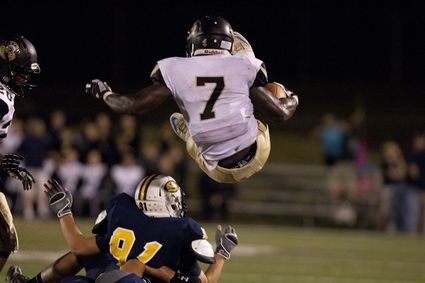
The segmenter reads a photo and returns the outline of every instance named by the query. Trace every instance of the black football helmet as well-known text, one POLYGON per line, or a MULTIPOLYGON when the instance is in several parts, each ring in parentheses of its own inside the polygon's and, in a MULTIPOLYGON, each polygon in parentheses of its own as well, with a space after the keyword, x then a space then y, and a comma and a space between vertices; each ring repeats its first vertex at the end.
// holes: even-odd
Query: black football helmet
POLYGON ((220 50, 225 50, 231 52, 233 43, 233 30, 229 23, 223 18, 215 16, 203 16, 194 23, 190 31, 187 40, 186 52, 188 57, 200 55, 206 55, 220 53, 220 50))
POLYGON ((36 50, 32 43, 29 40, 22 36, 17 36, 0 42, 0 80, 11 88, 19 95, 24 96, 28 90, 32 90, 36 85, 31 82, 31 75, 40 73, 40 68, 38 63, 36 50))

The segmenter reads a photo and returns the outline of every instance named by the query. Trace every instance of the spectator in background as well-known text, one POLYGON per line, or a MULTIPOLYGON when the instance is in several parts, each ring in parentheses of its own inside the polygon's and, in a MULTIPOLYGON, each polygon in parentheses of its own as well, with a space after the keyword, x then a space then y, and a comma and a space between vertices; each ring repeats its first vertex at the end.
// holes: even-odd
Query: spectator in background
POLYGON ((63 151, 63 159, 59 165, 57 171, 57 175, 66 188, 73 194, 76 194, 77 189, 79 185, 82 172, 83 166, 80 162, 78 152, 74 149, 70 148, 63 151))
POLYGON ((412 153, 411 151, 409 158, 409 176, 412 183, 418 191, 419 199, 419 212, 418 231, 423 233, 425 230, 425 133, 419 133, 413 136, 412 153))
POLYGON ((99 211, 100 203, 102 200, 98 196, 100 190, 104 184, 108 169, 106 165, 102 163, 102 157, 100 151, 96 149, 91 149, 87 154, 87 158, 86 162, 83 167, 81 177, 81 185, 78 196, 78 202, 77 200, 74 202, 76 206, 79 206, 79 210, 82 216, 88 216, 93 217, 97 215, 99 211))
POLYGON ((171 147, 166 151, 162 153, 158 162, 158 168, 161 173, 166 174, 173 173, 176 179, 182 184, 186 177, 186 161, 185 157, 184 152, 179 146, 175 145, 176 146, 171 147))
POLYGON ((395 141, 387 141, 382 148, 382 167, 384 179, 384 183, 389 191, 389 228, 390 231, 396 230, 402 232, 412 232, 416 231, 417 219, 417 206, 410 200, 415 198, 415 191, 407 180, 407 163, 400 147, 395 141))
POLYGON ((77 137, 79 135, 77 135, 75 130, 69 127, 65 127, 61 132, 60 137, 60 147, 61 151, 63 151, 71 149, 76 149, 78 148, 77 137))
POLYGON ((66 125, 67 118, 65 112, 60 110, 56 110, 51 113, 50 118, 50 122, 48 128, 48 132, 51 139, 51 145, 52 149, 59 151, 60 150, 61 142, 61 134, 64 129, 65 129, 66 125))
POLYGON ((108 114, 102 112, 96 115, 95 122, 98 128, 99 133, 100 149, 104 163, 110 166, 119 162, 119 155, 117 151, 116 144, 115 146, 114 142, 111 119, 108 114))
POLYGON ((230 213, 229 208, 229 203, 231 199, 235 196, 236 188, 236 184, 224 183, 219 183, 210 178, 209 176, 202 172, 200 179, 200 185, 202 201, 202 209, 203 219, 210 221, 214 218, 215 214, 218 213, 221 219, 225 221, 229 220, 230 213))
MULTIPOLYGON (((119 136, 122 142, 131 148, 131 149, 135 154, 136 152, 136 157, 138 157, 138 151, 141 139, 139 131, 137 122, 135 117, 131 115, 121 115, 119 123, 119 127, 117 136, 119 136)), ((126 152, 118 152, 122 154, 126 152)))
POLYGON ((25 159, 26 165, 28 169, 34 177, 35 183, 32 190, 29 191, 22 195, 23 199, 23 210, 25 219, 30 220, 34 218, 34 205, 36 200, 38 215, 42 218, 48 217, 50 213, 48 207, 47 198, 43 190, 42 184, 44 184, 50 177, 44 169, 44 163, 50 149, 50 139, 46 130, 46 124, 41 118, 32 118, 27 123, 27 131, 19 151, 20 151, 25 159))
POLYGON ((187 171, 187 161, 185 153, 185 149, 182 148, 180 143, 177 139, 177 137, 172 130, 168 122, 164 122, 160 128, 158 133, 159 147, 159 151, 160 157, 158 163, 159 170, 165 174, 174 176, 177 182, 183 186, 183 187, 187 185, 185 183, 187 171))
POLYGON ((144 175, 150 175, 154 174, 159 171, 158 164, 157 164, 160 157, 159 146, 158 142, 152 142, 148 143, 145 143, 141 145, 142 158, 143 167, 145 168, 146 174, 144 175))
POLYGON ((100 138, 99 129, 97 125, 95 123, 91 122, 87 122, 83 124, 82 133, 82 134, 78 141, 76 145, 79 152, 81 162, 82 161, 83 162, 88 159, 88 153, 93 150, 96 150, 100 148, 100 138))
POLYGON ((344 150, 346 139, 343 127, 332 113, 328 113, 323 116, 322 120, 322 124, 320 131, 320 138, 322 146, 322 152, 324 159, 326 165, 331 166, 343 158, 344 150))
POLYGON ((112 166, 111 171, 111 178, 115 186, 114 194, 126 193, 131 196, 140 180, 145 176, 145 171, 141 166, 137 164, 136 159, 134 155, 130 150, 122 155, 121 162, 118 164, 112 166))

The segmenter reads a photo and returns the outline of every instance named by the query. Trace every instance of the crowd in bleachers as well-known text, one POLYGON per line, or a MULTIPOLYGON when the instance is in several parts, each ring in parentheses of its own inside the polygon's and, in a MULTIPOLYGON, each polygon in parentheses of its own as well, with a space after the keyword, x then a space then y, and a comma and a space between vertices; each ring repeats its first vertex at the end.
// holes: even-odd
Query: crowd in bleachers
POLYGON ((25 165, 33 175, 36 181, 31 191, 23 192, 21 183, 10 177, 6 182, 7 194, 15 214, 21 213, 25 219, 31 219, 35 217, 47 218, 50 214, 46 197, 41 186, 50 178, 55 178, 61 181, 74 195, 74 211, 77 216, 96 216, 102 207, 103 201, 113 194, 124 192, 131 194, 138 183, 145 175, 159 172, 174 176, 178 183, 184 185, 186 170, 186 162, 185 153, 182 143, 176 143, 177 139, 167 122, 153 131, 153 135, 145 136, 143 130, 136 117, 127 115, 120 116, 115 120, 106 113, 100 113, 92 119, 87 119, 72 125, 68 123, 66 114, 62 111, 54 111, 47 122, 39 117, 33 117, 23 121, 18 119, 14 119, 7 138, 1 146, 1 153, 17 152, 25 158, 25 165))
POLYGON ((323 120, 318 132, 321 143, 324 162, 328 167, 328 186, 333 199, 342 209, 336 211, 336 217, 340 217, 342 222, 354 223, 363 217, 376 219, 375 225, 382 230, 414 233, 419 231, 424 233, 425 227, 425 132, 414 134, 410 146, 406 148, 402 147, 397 140, 388 140, 381 145, 379 164, 372 165, 367 156, 368 150, 364 130, 361 111, 357 110, 349 119, 337 119, 335 115, 331 113, 324 115, 323 120), (377 210, 373 210, 377 215, 368 216, 361 213, 368 213, 367 208, 372 204, 378 206, 377 210))
MULTIPOLYGON (((113 194, 124 192, 131 194, 138 182, 146 175, 159 172, 173 176, 184 188, 187 183, 188 160, 184 145, 172 131, 167 121, 153 129, 147 130, 136 117, 127 115, 117 116, 101 113, 73 124, 68 122, 66 114, 62 111, 54 111, 47 121, 35 116, 26 120, 14 119, 6 139, 0 146, 0 154, 19 152, 25 159, 25 165, 35 177, 36 182, 32 190, 24 192, 19 181, 9 178, 6 183, 6 193, 15 215, 21 214, 25 219, 44 218, 51 216, 42 186, 49 178, 57 178, 74 194, 74 211, 77 216, 95 216, 100 210, 104 201, 113 194)), ((328 167, 327 186, 333 203, 336 208, 334 216, 337 222, 356 224, 366 219, 374 219, 373 226, 383 230, 406 232, 425 231, 425 133, 415 134, 410 148, 405 150, 395 141, 385 142, 382 146, 380 164, 370 162, 367 155, 368 149, 365 137, 362 111, 355 111, 350 119, 342 120, 331 114, 326 114, 316 134, 321 141, 324 163, 328 167), (372 211, 369 206, 379 206, 372 211)), ((211 219, 217 216, 223 219, 229 218, 229 200, 235 197, 236 187, 232 185, 219 184, 206 177, 201 175, 195 186, 200 186, 201 208, 204 219, 211 219)))

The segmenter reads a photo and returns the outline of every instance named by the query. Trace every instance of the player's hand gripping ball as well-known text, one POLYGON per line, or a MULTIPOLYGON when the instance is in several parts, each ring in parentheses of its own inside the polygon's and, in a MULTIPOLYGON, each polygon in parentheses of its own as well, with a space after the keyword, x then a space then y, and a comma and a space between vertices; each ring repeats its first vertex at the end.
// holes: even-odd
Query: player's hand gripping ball
POLYGON ((285 98, 289 96, 286 89, 285 88, 282 84, 275 82, 270 82, 272 83, 267 83, 265 86, 266 89, 270 91, 273 95, 274 96, 279 99, 281 98, 285 98))

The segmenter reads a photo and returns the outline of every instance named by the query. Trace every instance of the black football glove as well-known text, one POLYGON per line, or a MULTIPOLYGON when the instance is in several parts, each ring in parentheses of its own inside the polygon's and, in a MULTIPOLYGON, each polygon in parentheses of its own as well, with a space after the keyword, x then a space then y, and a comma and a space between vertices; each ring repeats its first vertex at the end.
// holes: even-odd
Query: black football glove
POLYGON ((12 169, 14 169, 18 168, 20 164, 23 160, 23 158, 21 155, 15 154, 6 154, 1 158, 0 165, 0 170, 3 170, 1 171, 6 172, 12 169))
POLYGON ((111 88, 110 87, 107 83, 107 82, 99 80, 100 79, 95 79, 90 82, 92 83, 87 83, 85 88, 85 92, 89 94, 98 99, 103 99, 103 96, 108 92, 112 92, 111 88))
POLYGON ((72 204, 73 200, 72 195, 68 190, 63 187, 55 180, 48 180, 48 182, 44 184, 45 189, 45 193, 49 196, 49 204, 52 211, 57 214, 58 219, 68 214, 72 214, 71 207, 72 209, 72 204))
POLYGON ((24 168, 19 166, 21 161, 23 161, 23 157, 17 154, 7 154, 1 159, 0 164, 0 170, 8 176, 20 180, 22 183, 24 190, 28 190, 32 188, 32 186, 35 182, 34 178, 28 170, 24 168))
POLYGON ((222 229, 220 225, 218 225, 217 228, 215 236, 216 244, 216 253, 217 253, 226 259, 230 259, 230 254, 233 249, 238 245, 238 237, 234 228, 229 225, 222 233, 222 229))

